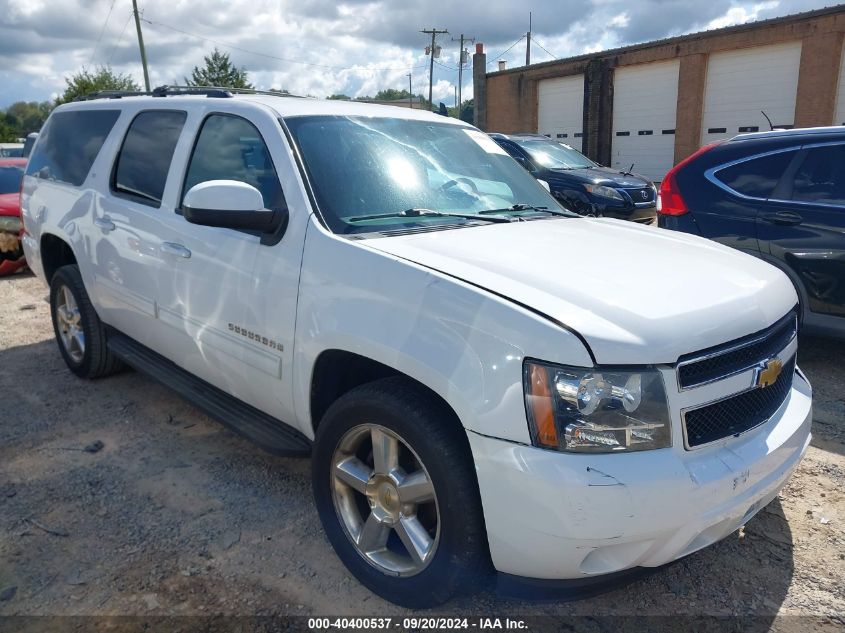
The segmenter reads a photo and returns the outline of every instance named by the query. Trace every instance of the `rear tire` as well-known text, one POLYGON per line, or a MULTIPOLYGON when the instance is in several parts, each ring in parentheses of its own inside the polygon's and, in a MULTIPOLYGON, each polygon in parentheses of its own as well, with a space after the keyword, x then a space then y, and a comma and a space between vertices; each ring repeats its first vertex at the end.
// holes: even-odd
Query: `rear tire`
POLYGON ((108 349, 105 329, 96 312, 85 289, 78 265, 67 265, 58 269, 53 275, 50 285, 50 304, 54 331, 60 352, 69 369, 78 376, 85 378, 98 378, 113 374, 121 370, 124 365, 108 349))
POLYGON ((439 605, 457 594, 477 587, 489 578, 490 561, 477 481, 467 436, 451 410, 431 394, 408 379, 393 377, 362 385, 340 397, 326 412, 317 431, 312 461, 314 495, 321 522, 339 558, 360 582, 382 597, 403 607, 424 608, 439 605))

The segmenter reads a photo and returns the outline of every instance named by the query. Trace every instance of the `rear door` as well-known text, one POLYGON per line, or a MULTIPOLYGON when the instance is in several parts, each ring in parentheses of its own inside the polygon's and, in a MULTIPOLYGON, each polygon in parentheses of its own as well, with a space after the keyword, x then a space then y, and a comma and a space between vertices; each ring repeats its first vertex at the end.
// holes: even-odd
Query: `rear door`
POLYGON ((793 271, 803 284, 807 294, 807 307, 814 313, 845 317, 845 142, 805 146, 758 216, 758 236, 762 250, 781 261, 793 271))
POLYGON ((157 109, 135 112, 116 154, 108 181, 109 194, 99 196, 93 212, 93 245, 94 279, 99 299, 98 309, 104 321, 159 352, 163 351, 156 318, 161 268, 167 265, 166 255, 160 248, 164 217, 173 212, 173 196, 166 191, 167 179, 174 152, 187 116, 185 111, 157 109))
MULTIPOLYGON (((798 154, 798 149, 779 149, 723 164, 705 171, 705 177, 719 188, 701 191, 701 196, 693 190, 689 195, 696 205, 694 211, 695 219, 702 235, 731 247, 751 252, 759 252, 761 248, 757 239, 758 215, 764 211, 767 201, 798 154)), ((701 178, 695 174, 694 179, 701 178)))

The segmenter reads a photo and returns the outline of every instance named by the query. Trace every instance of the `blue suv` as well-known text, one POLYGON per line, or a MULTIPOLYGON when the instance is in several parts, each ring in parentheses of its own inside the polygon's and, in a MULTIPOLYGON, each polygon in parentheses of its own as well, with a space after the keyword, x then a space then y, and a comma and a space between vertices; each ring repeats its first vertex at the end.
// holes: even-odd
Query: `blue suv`
POLYGON ((795 284, 799 297, 803 329, 817 334, 845 337, 845 127, 825 127, 744 134, 706 146, 674 167, 662 181, 658 200, 658 225, 663 228, 700 235, 759 257, 783 270, 795 284))
POLYGON ((548 183, 552 194, 567 208, 583 215, 603 216, 649 224, 655 221, 656 189, 650 180, 636 174, 604 167, 594 162, 570 146, 539 134, 523 134, 509 135, 490 133, 491 138, 535 177, 548 183))

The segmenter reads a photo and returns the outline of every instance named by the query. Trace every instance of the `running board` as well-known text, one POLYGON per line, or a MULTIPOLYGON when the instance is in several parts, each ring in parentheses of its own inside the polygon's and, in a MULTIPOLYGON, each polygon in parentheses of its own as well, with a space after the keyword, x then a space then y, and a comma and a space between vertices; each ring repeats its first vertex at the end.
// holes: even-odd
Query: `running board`
POLYGON ((189 373, 167 359, 113 328, 108 328, 107 340, 109 349, 119 358, 134 369, 147 375, 173 390, 204 412, 272 454, 287 456, 310 456, 312 442, 302 433, 277 419, 245 403, 189 373))

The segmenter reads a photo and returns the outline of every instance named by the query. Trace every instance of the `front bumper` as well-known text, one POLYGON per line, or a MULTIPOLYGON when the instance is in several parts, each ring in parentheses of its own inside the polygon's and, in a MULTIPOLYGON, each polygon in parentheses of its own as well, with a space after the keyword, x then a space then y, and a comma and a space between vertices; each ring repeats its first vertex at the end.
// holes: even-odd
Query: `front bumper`
POLYGON ((580 579, 636 567, 657 567, 687 555, 730 535, 773 499, 796 468, 810 441, 811 387, 797 372, 788 398, 770 421, 736 438, 728 438, 705 448, 686 451, 676 436, 673 448, 625 454, 583 455, 553 452, 469 433, 479 481, 492 560, 497 570, 511 575, 542 579, 580 579))

